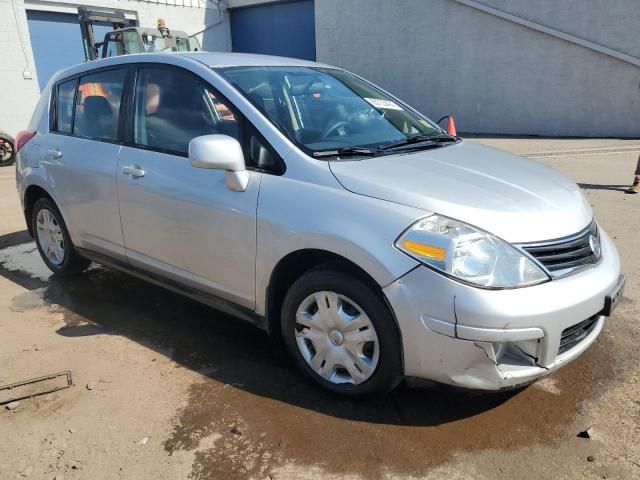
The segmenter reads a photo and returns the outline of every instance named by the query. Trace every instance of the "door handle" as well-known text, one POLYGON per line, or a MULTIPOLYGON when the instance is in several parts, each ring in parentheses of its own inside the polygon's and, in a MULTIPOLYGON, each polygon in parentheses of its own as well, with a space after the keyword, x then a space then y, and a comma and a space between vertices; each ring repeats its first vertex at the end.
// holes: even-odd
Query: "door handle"
POLYGON ((61 158, 62 158, 63 155, 62 152, 56 149, 50 149, 46 151, 52 160, 57 160, 61 158))
POLYGON ((121 170, 123 174, 128 175, 134 178, 137 178, 142 177, 145 175, 145 171, 142 169, 135 166, 125 166, 121 170))

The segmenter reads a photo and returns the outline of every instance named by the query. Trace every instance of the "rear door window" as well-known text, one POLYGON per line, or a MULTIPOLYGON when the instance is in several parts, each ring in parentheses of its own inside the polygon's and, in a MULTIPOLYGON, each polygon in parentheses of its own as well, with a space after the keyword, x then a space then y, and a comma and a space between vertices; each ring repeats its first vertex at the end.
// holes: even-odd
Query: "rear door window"
POLYGON ((76 79, 59 84, 57 89, 56 108, 56 121, 54 131, 69 134, 72 132, 73 113, 74 100, 76 87, 76 79))
POLYGON ((80 136, 105 141, 116 141, 118 137, 118 128, 120 109, 126 74, 126 69, 112 69, 81 77, 79 83, 75 107, 75 120, 73 124, 73 133, 80 136))

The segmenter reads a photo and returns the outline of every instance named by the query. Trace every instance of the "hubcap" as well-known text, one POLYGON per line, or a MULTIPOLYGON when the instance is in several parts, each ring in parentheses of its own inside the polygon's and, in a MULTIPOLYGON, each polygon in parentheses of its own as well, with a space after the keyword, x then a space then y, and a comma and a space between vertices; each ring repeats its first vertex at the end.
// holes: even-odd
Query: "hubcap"
POLYGON ((65 255, 65 250, 64 239, 60 225, 57 219, 53 213, 46 209, 39 210, 36 218, 37 228, 37 236, 38 242, 42 250, 48 261, 57 266, 63 263, 65 255))
POLYGON ((11 144, 7 141, 0 141, 0 160, 2 161, 6 161, 10 159, 13 154, 13 149, 11 144))
POLYGON ((298 347, 307 364, 320 376, 331 383, 338 384, 346 383, 359 384, 369 379, 377 367, 379 356, 379 341, 373 324, 363 309, 347 297, 330 291, 321 291, 313 294, 304 299, 297 310, 295 335, 298 347))

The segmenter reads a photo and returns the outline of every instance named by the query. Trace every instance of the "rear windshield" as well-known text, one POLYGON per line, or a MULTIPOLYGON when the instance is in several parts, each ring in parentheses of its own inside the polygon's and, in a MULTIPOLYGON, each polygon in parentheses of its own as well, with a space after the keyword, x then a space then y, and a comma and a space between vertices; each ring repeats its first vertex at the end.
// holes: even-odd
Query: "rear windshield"
POLYGON ((228 67, 216 69, 265 114, 270 121, 295 143, 308 152, 328 151, 347 147, 361 147, 374 148, 404 140, 417 135, 434 135, 442 132, 435 124, 370 84, 347 72, 337 69, 298 67, 228 67))

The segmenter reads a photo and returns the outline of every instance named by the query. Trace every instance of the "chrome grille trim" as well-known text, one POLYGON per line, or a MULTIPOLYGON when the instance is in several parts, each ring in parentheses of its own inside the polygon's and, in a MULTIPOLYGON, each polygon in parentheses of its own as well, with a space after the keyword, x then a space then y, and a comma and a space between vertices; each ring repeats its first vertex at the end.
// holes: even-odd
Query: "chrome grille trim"
POLYGON ((600 239, 598 227, 595 220, 588 226, 576 234, 566 237, 549 241, 518 244, 517 247, 528 254, 553 278, 569 275, 599 262, 601 257, 594 252, 589 238, 594 237, 599 243, 600 239))

